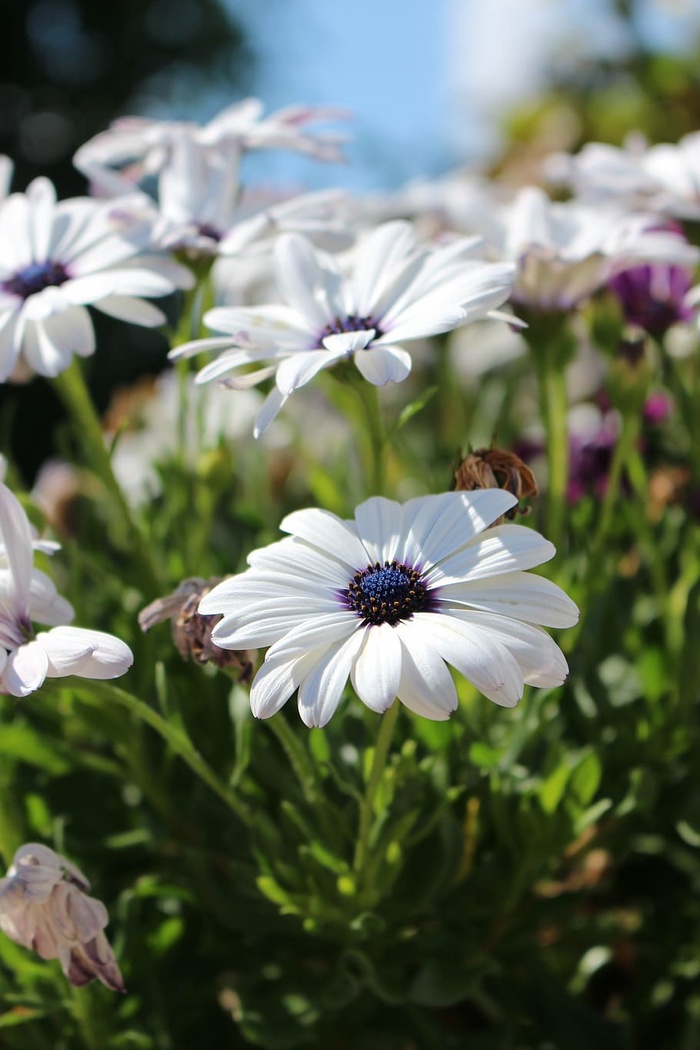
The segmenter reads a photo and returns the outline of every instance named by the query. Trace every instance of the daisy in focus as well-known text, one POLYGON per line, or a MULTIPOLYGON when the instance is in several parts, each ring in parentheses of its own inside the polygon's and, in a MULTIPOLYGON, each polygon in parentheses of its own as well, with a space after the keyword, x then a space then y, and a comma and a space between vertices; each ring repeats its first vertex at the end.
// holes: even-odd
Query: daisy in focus
POLYGON ((95 334, 87 306, 91 306, 110 316, 146 327, 160 326, 166 319, 162 311, 145 299, 161 297, 194 284, 190 270, 164 257, 143 253, 142 248, 149 236, 146 229, 138 241, 117 230, 111 221, 108 206, 87 198, 75 198, 57 202, 53 185, 43 177, 32 182, 25 193, 13 193, 0 203, 0 381, 23 378, 32 373, 54 378, 68 367, 74 354, 85 358, 95 351, 95 334))
POLYGON ((397 221, 384 224, 367 235, 353 251, 350 273, 346 273, 337 258, 314 247, 308 239, 295 233, 281 236, 275 244, 274 259, 277 282, 285 303, 248 307, 218 307, 205 314, 207 327, 229 334, 184 344, 171 352, 171 359, 195 356, 202 351, 219 350, 221 355, 197 374, 198 383, 225 378, 226 386, 247 388, 274 375, 276 381, 257 418, 254 432, 257 437, 270 425, 292 393, 322 371, 350 358, 366 380, 376 386, 403 381, 411 372, 412 360, 402 343, 446 332, 466 323, 488 317, 508 317, 494 312, 509 297, 514 271, 513 264, 487 263, 468 257, 480 240, 462 238, 444 247, 418 246, 412 227, 408 222, 397 221), (263 364, 251 375, 249 365, 263 364))
POLYGON ((309 728, 327 724, 341 700, 348 678, 361 701, 375 712, 387 711, 396 697, 413 712, 433 720, 445 720, 457 707, 457 693, 448 664, 472 682, 484 696, 504 707, 516 706, 526 684, 547 688, 561 685, 569 671, 561 650, 540 627, 570 627, 578 621, 578 608, 556 584, 525 571, 552 558, 555 547, 532 529, 510 524, 491 525, 518 502, 514 495, 498 488, 420 497, 403 504, 376 496, 357 507, 354 520, 343 520, 321 509, 305 509, 286 516, 280 527, 291 536, 250 554, 248 571, 219 583, 199 604, 200 614, 223 616, 212 632, 213 643, 227 650, 270 647, 251 687, 250 704, 255 717, 266 718, 278 712, 297 689, 299 714, 309 728))
POLYGON ((42 959, 59 959, 64 974, 72 986, 81 987, 96 978, 113 991, 122 992, 126 991, 116 959, 103 931, 108 922, 107 910, 102 902, 87 895, 91 885, 80 870, 68 860, 41 843, 28 843, 18 848, 6 877, 0 880, 0 929, 15 943, 36 951, 42 959))
POLYGON ((113 636, 103 632, 68 626, 73 617, 73 608, 58 593, 50 578, 33 566, 33 549, 39 549, 48 553, 55 549, 55 545, 35 541, 26 514, 18 501, 5 485, 0 484, 0 692, 23 698, 38 689, 47 677, 62 677, 73 675, 96 679, 111 679, 125 674, 134 660, 129 646, 113 636), (51 626, 51 630, 34 634, 32 621, 51 626))

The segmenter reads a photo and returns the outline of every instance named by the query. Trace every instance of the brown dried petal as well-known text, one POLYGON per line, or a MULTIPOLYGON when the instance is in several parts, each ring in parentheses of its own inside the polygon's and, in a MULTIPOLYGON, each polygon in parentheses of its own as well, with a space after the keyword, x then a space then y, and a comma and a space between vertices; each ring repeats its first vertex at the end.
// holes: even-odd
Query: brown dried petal
MULTIPOLYGON (((486 488, 500 488, 512 493, 519 500, 528 499, 537 495, 538 489, 534 474, 524 461, 514 453, 499 448, 481 448, 467 455, 454 472, 454 490, 459 491, 469 491, 486 488)), ((517 505, 506 513, 505 517, 512 520, 518 513, 525 514, 529 513, 529 508, 521 508, 517 505)))

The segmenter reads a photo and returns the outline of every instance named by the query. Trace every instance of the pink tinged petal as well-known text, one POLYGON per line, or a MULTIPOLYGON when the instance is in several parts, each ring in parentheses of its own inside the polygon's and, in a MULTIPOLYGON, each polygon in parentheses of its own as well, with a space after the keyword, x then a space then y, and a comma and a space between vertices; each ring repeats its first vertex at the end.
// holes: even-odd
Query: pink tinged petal
POLYGON ((393 626, 387 624, 369 626, 363 630, 364 643, 352 669, 352 685, 361 701, 372 710, 381 713, 390 707, 398 693, 402 666, 402 648, 399 635, 393 626))
POLYGON ((310 508, 291 513, 284 518, 279 526, 281 530, 292 534, 323 551, 325 555, 335 559, 350 569, 350 577, 359 569, 364 569, 367 565, 367 552, 360 539, 353 522, 342 520, 330 512, 315 508, 310 508))
POLYGON ((356 351, 364 349, 372 342, 376 333, 374 328, 352 332, 342 332, 325 336, 322 341, 325 348, 336 358, 347 356, 356 351))
POLYGON ((42 646, 35 641, 31 641, 21 646, 13 653, 9 654, 2 676, 3 685, 12 696, 24 697, 38 689, 45 680, 48 670, 48 657, 42 646))
POLYGON ((450 611, 449 616, 466 625, 472 625, 480 631, 485 632, 508 649, 519 663, 526 684, 544 688, 556 687, 562 684, 568 675, 568 664, 562 652, 550 636, 540 628, 511 618, 464 609, 450 611))
POLYGON ((413 361, 407 351, 397 346, 384 346, 376 344, 364 352, 356 353, 354 360, 356 366, 366 380, 376 386, 382 386, 403 381, 410 373, 413 361))
POLYGON ((461 550, 443 560, 426 574, 426 580, 431 587, 468 580, 474 580, 515 570, 526 570, 550 560, 556 553, 555 547, 534 530, 518 525, 502 525, 491 529, 461 550))
POLYGON ((253 433, 255 439, 259 437, 268 429, 279 413, 286 402, 287 396, 283 394, 276 387, 271 390, 256 417, 253 433))
POLYGON ((145 327, 154 328, 164 324, 166 320, 165 314, 157 307, 139 298, 123 295, 113 295, 105 296, 93 305, 102 312, 114 318, 145 327))
POLYGON ((438 562, 464 547, 496 519, 517 503, 515 496, 501 489, 484 489, 466 493, 444 493, 439 496, 419 497, 404 504, 404 548, 400 560, 409 565, 427 567, 438 562))
POLYGON ((357 528, 363 544, 367 552, 369 563, 391 561, 396 558, 401 538, 403 520, 401 504, 383 497, 372 497, 357 507, 355 513, 357 528))
POLYGON ((363 642, 363 632, 357 631, 346 640, 335 644, 305 677, 299 686, 298 708, 301 719, 310 728, 325 726, 335 712, 340 701, 358 651, 363 642))
POLYGON ((12 584, 10 597, 17 617, 22 620, 28 616, 30 596, 32 568, 33 563, 32 534, 28 519, 20 503, 9 489, 0 482, 0 539, 5 548, 5 552, 9 565, 12 584))
POLYGON ((426 644, 433 647, 437 653, 477 687, 484 696, 501 706, 512 707, 521 699, 524 685, 522 672, 515 658, 503 644, 483 630, 445 615, 433 613, 419 613, 414 617, 415 629, 420 630, 426 644))
POLYGON ((112 679, 125 673, 133 663, 133 656, 128 646, 112 635, 102 632, 69 626, 55 628, 37 635, 36 644, 42 647, 47 657, 47 672, 50 677, 64 677, 72 674, 93 679, 112 679))
POLYGON ((516 571, 499 576, 466 583, 450 584, 440 588, 436 600, 447 612, 450 606, 465 606, 549 627, 561 628, 570 627, 579 621, 579 609, 560 587, 550 581, 531 573, 516 571))
POLYGON ((326 349, 312 350, 297 354, 282 362, 276 370, 276 386, 286 398, 296 389, 308 383, 318 372, 333 365, 344 356, 343 352, 332 352, 326 349))
POLYGON ((401 702, 415 713, 433 720, 446 720, 458 705, 456 689, 450 673, 444 661, 429 644, 425 644, 420 631, 411 628, 413 621, 397 625, 395 629, 399 636, 402 648, 401 663, 401 677, 398 689, 398 695, 401 702))

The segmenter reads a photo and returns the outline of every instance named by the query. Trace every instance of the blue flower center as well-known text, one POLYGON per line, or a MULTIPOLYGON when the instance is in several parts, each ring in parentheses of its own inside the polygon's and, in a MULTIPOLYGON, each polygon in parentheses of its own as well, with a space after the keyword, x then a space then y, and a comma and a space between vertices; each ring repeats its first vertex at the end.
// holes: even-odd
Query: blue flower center
POLYGON ((52 286, 59 286, 69 279, 69 275, 66 269, 61 263, 48 260, 43 262, 33 262, 19 270, 14 276, 3 282, 1 286, 4 291, 26 299, 33 295, 37 294, 47 287, 52 286))
POLYGON ((324 338, 331 335, 352 332, 367 331, 371 329, 375 330, 375 334, 374 338, 378 339, 383 333, 377 320, 371 316, 363 317, 353 314, 343 317, 337 316, 322 329, 318 337, 318 346, 322 347, 324 338))
POLYGON ((377 563, 355 573, 344 595, 348 608, 357 614, 365 625, 378 625, 384 623, 395 625, 402 620, 408 620, 417 612, 424 611, 429 605, 429 595, 419 571, 394 560, 393 562, 377 563))
POLYGON ((197 226, 197 230, 199 234, 212 240, 218 243, 222 240, 222 233, 212 225, 207 223, 199 223, 197 226))

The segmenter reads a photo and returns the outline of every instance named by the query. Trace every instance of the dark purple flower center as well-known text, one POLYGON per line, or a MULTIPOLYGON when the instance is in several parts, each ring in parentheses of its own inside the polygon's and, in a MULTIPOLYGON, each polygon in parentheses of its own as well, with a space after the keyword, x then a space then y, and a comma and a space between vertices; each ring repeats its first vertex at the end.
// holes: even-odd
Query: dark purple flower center
POLYGON ((207 223, 199 223, 197 226, 197 230, 200 235, 208 238, 218 243, 222 238, 222 233, 213 226, 207 223))
POLYGON ((19 270, 14 276, 3 282, 1 286, 4 291, 25 299, 40 292, 47 287, 62 285, 70 276, 65 267, 59 262, 48 260, 42 262, 33 262, 19 270))
POLYGON ((410 619, 416 612, 425 611, 429 606, 429 593, 421 578, 421 572, 394 560, 394 562, 376 563, 356 572, 343 596, 349 609, 356 613, 365 625, 378 625, 384 623, 395 625, 400 621, 410 619))
POLYGON ((322 347, 323 339, 331 335, 349 332, 367 331, 371 329, 375 330, 375 339, 378 339, 383 333, 377 320, 371 316, 363 317, 353 314, 351 314, 343 318, 337 316, 322 329, 318 337, 318 345, 322 347))

